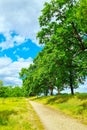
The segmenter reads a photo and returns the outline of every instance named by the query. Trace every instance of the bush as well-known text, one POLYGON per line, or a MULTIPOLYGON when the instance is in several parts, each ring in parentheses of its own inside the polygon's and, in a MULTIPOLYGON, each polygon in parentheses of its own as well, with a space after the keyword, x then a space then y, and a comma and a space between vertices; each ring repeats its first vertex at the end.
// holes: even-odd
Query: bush
POLYGON ((82 100, 86 100, 87 98, 87 93, 82 93, 80 94, 76 94, 77 98, 82 100))

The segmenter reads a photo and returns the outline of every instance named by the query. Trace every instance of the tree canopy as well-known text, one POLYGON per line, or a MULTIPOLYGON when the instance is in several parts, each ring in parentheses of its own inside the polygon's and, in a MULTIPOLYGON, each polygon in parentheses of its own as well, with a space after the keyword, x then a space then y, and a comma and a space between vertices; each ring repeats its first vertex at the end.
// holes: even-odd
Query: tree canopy
POLYGON ((27 69, 25 68, 21 70, 20 75, 23 81, 23 86, 25 89, 27 93, 27 95, 33 95, 41 93, 43 93, 47 95, 50 89, 51 96, 53 93, 53 88, 56 86, 58 90, 58 93, 65 88, 70 88, 71 90, 71 94, 74 94, 74 88, 75 88, 79 87, 79 83, 84 83, 85 80, 87 75, 87 59, 86 61, 87 53, 87 25, 86 27, 87 20, 86 16, 87 8, 86 9, 87 0, 52 0, 48 3, 47 1, 44 5, 44 7, 41 12, 42 12, 41 16, 39 18, 40 30, 37 34, 37 38, 39 39, 39 43, 44 45, 43 49, 34 60, 33 64, 27 69))

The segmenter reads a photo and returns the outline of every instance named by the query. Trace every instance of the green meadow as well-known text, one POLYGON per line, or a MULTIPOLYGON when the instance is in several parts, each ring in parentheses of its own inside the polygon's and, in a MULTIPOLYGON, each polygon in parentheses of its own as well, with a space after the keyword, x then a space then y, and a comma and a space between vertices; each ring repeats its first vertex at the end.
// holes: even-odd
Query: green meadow
POLYGON ((77 119, 82 122, 82 123, 87 124, 87 94, 83 93, 84 94, 76 94, 73 96, 69 94, 63 94, 55 96, 36 97, 30 98, 0 98, 0 130, 44 130, 44 129, 37 114, 35 112, 29 102, 29 100, 34 100, 34 101, 42 103, 51 107, 67 115, 77 119))
POLYGON ((63 94, 55 96, 40 97, 36 98, 34 98, 30 99, 41 103, 42 103, 51 107, 60 111, 60 112, 64 112, 63 113, 77 119, 82 122, 82 123, 87 124, 87 94, 85 93, 81 93, 83 94, 75 94, 74 96, 70 94, 63 94))
POLYGON ((41 124, 39 119, 35 112, 33 111, 32 107, 29 103, 27 99, 23 98, 9 98, 3 99, 5 98, 0 98, 0 130, 43 130, 43 128, 42 124, 41 124))

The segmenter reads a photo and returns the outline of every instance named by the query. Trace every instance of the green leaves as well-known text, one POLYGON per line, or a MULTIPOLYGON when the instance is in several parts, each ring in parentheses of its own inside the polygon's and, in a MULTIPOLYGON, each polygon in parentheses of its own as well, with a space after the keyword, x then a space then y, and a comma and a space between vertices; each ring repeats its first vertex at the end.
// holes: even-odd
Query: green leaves
POLYGON ((51 0, 50 3, 45 2, 42 12, 41 16, 39 18, 39 22, 41 29, 37 34, 37 38, 39 39, 39 43, 44 45, 43 49, 34 60, 34 64, 32 65, 27 69, 23 69, 20 74, 21 77, 23 77, 23 85, 28 93, 29 94, 33 93, 34 95, 38 94, 43 93, 47 94, 50 88, 52 94, 53 86, 57 86, 59 92, 65 88, 67 87, 71 89, 71 93, 74 94, 74 88, 77 88, 79 83, 83 83, 87 74, 87 59, 86 61, 87 53, 87 25, 86 27, 87 20, 86 16, 87 8, 86 6, 87 0, 59 0, 51 0))
MULTIPOLYGON (((79 80, 79 75, 81 70, 78 68, 81 68, 82 64, 82 63, 78 61, 83 59, 80 56, 82 55, 82 53, 84 58, 85 56, 83 51, 87 48, 87 44, 85 40, 83 42, 83 40, 80 34, 82 29, 83 28, 79 25, 81 24, 78 18, 79 14, 81 15, 81 11, 83 12, 83 16, 86 15, 85 14, 86 6, 82 11, 81 9, 85 3, 86 2, 87 2, 86 0, 83 1, 81 0, 79 2, 74 0, 73 1, 67 0, 53 0, 49 3, 46 3, 42 12, 42 16, 40 18, 41 21, 41 18, 45 17, 44 22, 44 24, 40 24, 41 26, 42 28, 40 32, 38 33, 41 34, 42 34, 43 31, 43 36, 42 38, 39 34, 38 36, 38 38, 44 42, 41 42, 46 44, 44 49, 46 50, 44 51, 48 53, 44 54, 49 56, 48 61, 46 64, 49 64, 50 76, 54 75, 54 70, 57 72, 58 70, 58 72, 57 74, 56 72, 54 77, 57 78, 59 77, 59 81, 56 82, 60 83, 64 77, 64 82, 62 83, 69 85, 67 86, 73 87, 70 89, 73 89, 77 83, 78 78, 79 80), (61 70, 61 69, 65 70, 63 71, 61 76, 61 70), (66 75, 66 78, 63 76, 62 75, 66 75), (49 53, 50 51, 50 55, 48 55, 49 53), (79 64, 79 66, 78 67, 78 62, 79 64), (52 51, 51 49, 52 47, 52 51), (80 57, 81 59, 79 59, 80 57), (50 61, 52 62, 49 62, 50 61)), ((86 60, 84 64, 83 62, 83 66, 86 65, 86 60)), ((82 16, 83 20, 84 18, 82 16)), ((40 23, 40 21, 38 22, 40 23)))

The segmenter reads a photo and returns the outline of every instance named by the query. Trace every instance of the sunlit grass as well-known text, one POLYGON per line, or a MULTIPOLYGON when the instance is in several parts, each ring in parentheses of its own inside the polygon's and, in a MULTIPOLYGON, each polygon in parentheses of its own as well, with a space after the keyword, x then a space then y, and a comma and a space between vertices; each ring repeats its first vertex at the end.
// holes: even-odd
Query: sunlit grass
POLYGON ((35 115, 35 113, 29 103, 25 98, 10 98, 4 99, 0 98, 0 130, 42 130, 44 129, 39 129, 43 126, 40 123, 39 119, 37 118, 39 117, 35 115), (34 119, 34 115, 35 117, 35 119, 38 120, 38 123, 37 125, 33 125, 35 124, 34 119), (33 113, 33 117, 31 120, 31 116, 33 113))
POLYGON ((60 95, 56 96, 50 96, 46 97, 34 98, 33 100, 43 103, 52 107, 61 111, 66 114, 68 114, 68 115, 78 119, 80 121, 86 124, 87 124, 87 94, 83 93, 84 94, 75 94, 74 96, 65 94, 60 95))

